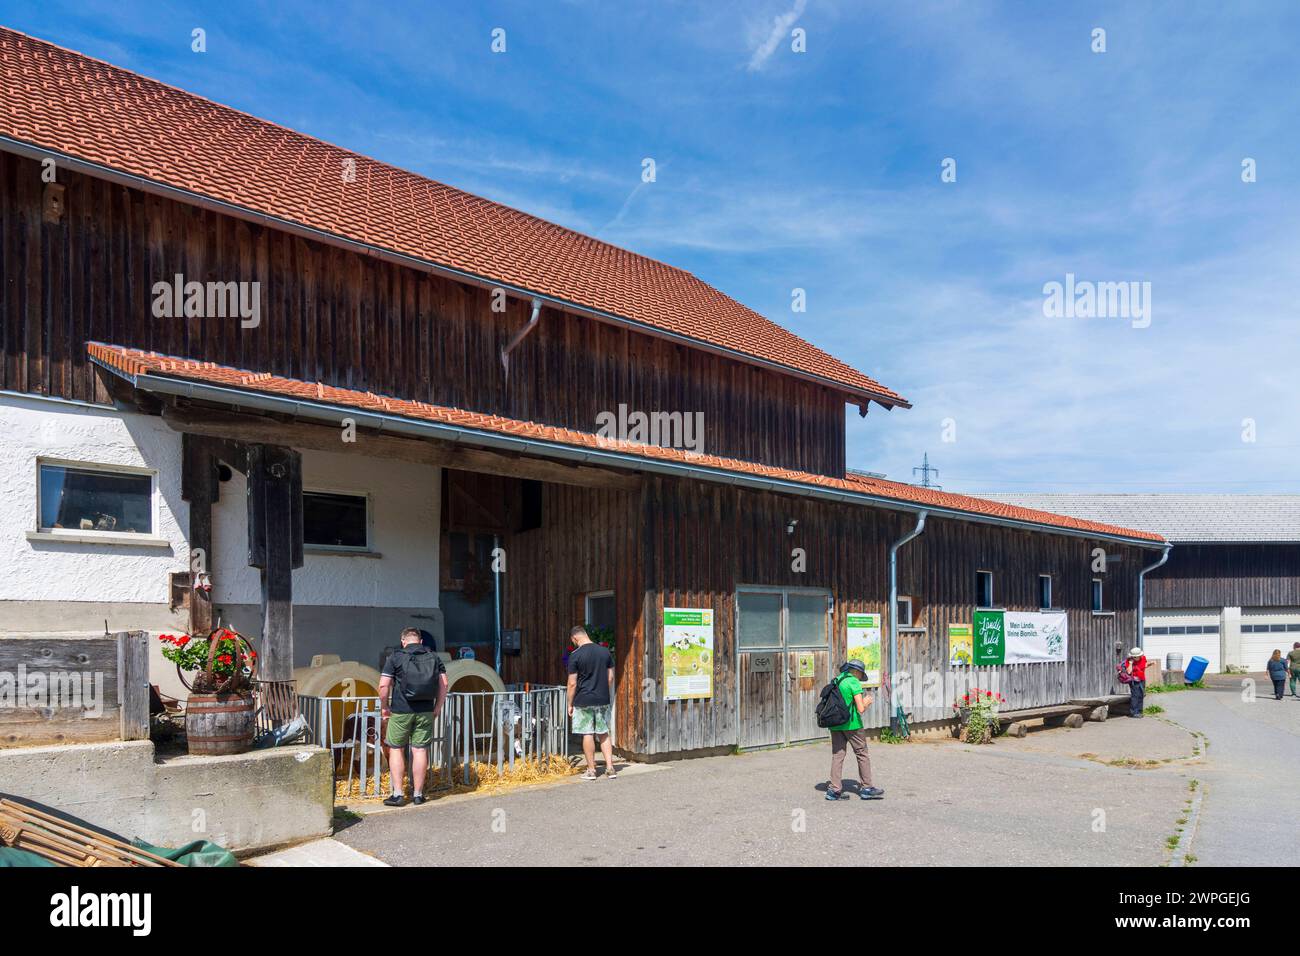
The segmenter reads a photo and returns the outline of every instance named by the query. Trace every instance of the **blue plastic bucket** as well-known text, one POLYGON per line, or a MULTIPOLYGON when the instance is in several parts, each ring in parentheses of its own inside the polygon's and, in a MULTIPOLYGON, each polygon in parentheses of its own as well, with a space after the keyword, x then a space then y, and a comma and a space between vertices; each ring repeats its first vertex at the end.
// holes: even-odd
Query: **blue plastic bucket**
POLYGON ((1202 678, 1208 666, 1209 662, 1206 658, 1199 656, 1193 656, 1190 661, 1184 673, 1184 679, 1186 683, 1194 683, 1202 678))

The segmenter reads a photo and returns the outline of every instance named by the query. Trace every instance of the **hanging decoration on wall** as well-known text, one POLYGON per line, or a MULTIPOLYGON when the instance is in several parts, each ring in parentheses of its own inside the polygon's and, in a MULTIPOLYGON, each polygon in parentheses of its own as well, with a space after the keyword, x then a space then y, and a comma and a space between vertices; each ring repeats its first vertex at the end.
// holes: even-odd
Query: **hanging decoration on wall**
POLYGON ((711 698, 713 694, 714 635, 713 629, 714 613, 712 609, 666 608, 663 613, 664 700, 671 700, 711 698))
POLYGON ((975 666, 1051 662, 1062 662, 1068 659, 1068 619, 1065 611, 1049 611, 1031 612, 996 610, 975 610, 973 619, 974 639, 973 656, 975 666))

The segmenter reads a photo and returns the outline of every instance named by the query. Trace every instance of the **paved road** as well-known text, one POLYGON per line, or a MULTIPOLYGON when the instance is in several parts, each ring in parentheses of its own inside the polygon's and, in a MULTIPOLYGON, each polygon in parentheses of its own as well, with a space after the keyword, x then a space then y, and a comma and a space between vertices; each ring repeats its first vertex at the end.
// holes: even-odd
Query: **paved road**
POLYGON ((823 800, 829 748, 818 746, 676 762, 628 770, 615 781, 573 782, 497 796, 456 798, 416 808, 373 814, 337 833, 337 839, 394 865, 500 865, 514 863, 636 865, 814 865, 843 860, 848 851, 866 865, 951 864, 1012 865, 1159 865, 1170 857, 1165 844, 1187 799, 1189 779, 1200 771, 1180 761, 1191 754, 1192 737, 1157 721, 1114 720, 1074 730, 1051 730, 982 748, 949 741, 873 747, 878 783, 888 790, 885 801, 823 800), (1128 754, 1163 754, 1170 762, 1139 771, 1108 764, 1128 754), (1104 832, 1094 829, 1104 810, 1104 832))
POLYGON ((1216 678, 1216 685, 1204 690, 1148 697, 1166 707, 1167 717, 1208 737, 1207 758, 1196 774, 1206 783, 1201 809, 1191 848, 1198 865, 1235 866, 1266 865, 1296 865, 1300 860, 1300 704, 1300 700, 1289 696, 1280 702, 1273 699, 1271 682, 1256 680, 1254 700, 1244 695, 1240 680, 1230 684, 1216 678))

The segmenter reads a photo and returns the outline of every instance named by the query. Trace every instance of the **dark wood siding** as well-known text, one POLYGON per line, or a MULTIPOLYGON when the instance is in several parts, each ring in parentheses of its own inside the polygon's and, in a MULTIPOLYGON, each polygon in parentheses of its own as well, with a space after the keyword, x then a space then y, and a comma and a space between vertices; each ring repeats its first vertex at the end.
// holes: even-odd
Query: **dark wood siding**
POLYGON ((44 222, 39 163, 0 152, 0 343, 3 347, 0 388, 91 401, 108 400, 85 355, 84 342, 96 340, 593 432, 598 414, 626 404, 630 410, 703 413, 706 452, 842 477, 845 459, 844 396, 830 388, 585 318, 546 308, 539 326, 513 354, 508 382, 498 352, 528 319, 529 303, 510 299, 506 313, 493 313, 490 292, 78 174, 60 171, 66 210, 60 222, 44 222), (188 281, 259 281, 262 285, 262 325, 245 331, 235 319, 154 319, 151 312, 153 284, 180 273, 188 281))
POLYGON ((1174 545, 1167 563, 1147 576, 1145 587, 1145 602, 1148 609, 1211 608, 1227 606, 1254 607, 1282 607, 1300 605, 1300 545, 1184 545, 1174 545))

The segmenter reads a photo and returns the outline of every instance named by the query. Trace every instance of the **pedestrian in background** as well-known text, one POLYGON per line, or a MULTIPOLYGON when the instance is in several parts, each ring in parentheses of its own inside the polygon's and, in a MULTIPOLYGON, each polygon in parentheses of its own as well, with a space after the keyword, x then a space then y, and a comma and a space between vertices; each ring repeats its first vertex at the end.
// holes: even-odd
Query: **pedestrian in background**
POLYGON ((1282 700, 1285 694, 1288 671, 1287 662, 1283 657, 1280 649, 1275 649, 1267 664, 1268 673, 1274 687, 1275 699, 1282 700))
POLYGON ((1124 666, 1125 672, 1130 678, 1129 686, 1131 699, 1130 717, 1137 718, 1143 717, 1145 690, 1145 675, 1147 660, 1143 651, 1140 647, 1134 647, 1130 651, 1124 666))
POLYGON ((1293 643, 1293 648, 1287 655, 1290 666, 1290 691, 1293 697, 1298 696, 1297 691, 1297 681, 1300 680, 1300 642, 1293 643))

